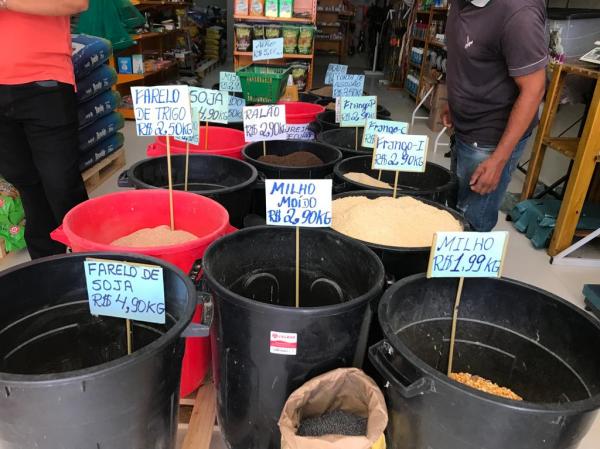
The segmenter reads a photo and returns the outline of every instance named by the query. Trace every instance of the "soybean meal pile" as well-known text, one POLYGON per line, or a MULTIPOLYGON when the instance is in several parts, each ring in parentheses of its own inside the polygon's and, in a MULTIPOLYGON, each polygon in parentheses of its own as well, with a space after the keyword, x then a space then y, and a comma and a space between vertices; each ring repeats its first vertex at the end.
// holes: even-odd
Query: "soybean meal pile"
POLYGON ((398 247, 428 247, 432 245, 433 233, 441 231, 463 231, 462 225, 448 212, 429 205, 410 197, 402 197, 398 198, 384 197, 372 199, 362 196, 351 196, 334 200, 332 205, 333 211, 333 219, 332 228, 343 234, 363 241, 382 245, 398 247))
POLYGON ((335 410, 319 416, 303 419, 300 424, 297 433, 298 436, 312 436, 335 435, 358 436, 365 436, 367 433, 367 427, 368 419, 351 413, 340 410, 335 410))
POLYGON ((171 230, 169 226, 161 225, 154 228, 144 228, 122 237, 112 242, 111 245, 129 247, 148 247, 180 244, 197 239, 198 237, 191 233, 181 230, 171 230))
POLYGON ((303 167, 323 165, 324 163, 319 157, 308 151, 298 151, 288 155, 282 156, 269 154, 260 156, 257 160, 266 163, 280 166, 293 167, 303 167))
POLYGON ((506 387, 502 387, 491 381, 476 375, 460 372, 462 373, 450 373, 449 377, 454 380, 470 387, 487 393, 508 399, 521 401, 524 399, 506 387))

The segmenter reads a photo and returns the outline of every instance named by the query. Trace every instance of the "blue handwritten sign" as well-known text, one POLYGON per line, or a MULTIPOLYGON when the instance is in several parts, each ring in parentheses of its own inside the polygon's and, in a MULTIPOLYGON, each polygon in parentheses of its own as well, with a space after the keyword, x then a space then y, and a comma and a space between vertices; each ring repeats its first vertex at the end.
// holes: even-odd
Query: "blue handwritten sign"
POLYGON ((189 86, 169 86, 139 87, 135 86, 131 88, 137 136, 189 136, 193 135, 193 129, 189 90, 189 86))
POLYGON ((221 71, 220 76, 219 89, 223 91, 234 92, 242 92, 241 82, 239 77, 233 72, 221 71))
POLYGON ((377 104, 377 96, 358 96, 356 97, 343 97, 339 99, 340 107, 340 127, 362 127, 366 125, 367 120, 376 118, 377 104))
POLYGON ((192 106, 192 126, 193 132, 191 136, 186 136, 174 137, 175 140, 188 143, 195 145, 199 145, 199 131, 200 123, 198 120, 198 111, 192 106))
POLYGON ((348 65, 344 65, 329 63, 326 73, 324 84, 329 84, 329 85, 333 84, 333 80, 336 75, 344 75, 347 73, 348 65))
POLYGON ((364 83, 365 75, 349 75, 337 75, 333 76, 333 91, 332 95, 334 98, 359 96, 363 95, 364 83))
POLYGON ((220 90, 215 90, 202 88, 190 87, 190 99, 192 107, 198 111, 198 120, 202 122, 228 123, 229 107, 229 97, 228 93, 220 90))
POLYGON ((309 227, 330 227, 332 220, 332 180, 297 180, 265 179, 266 205, 266 225, 275 225, 309 227))
POLYGON ((294 140, 302 140, 306 141, 309 140, 314 140, 315 136, 314 132, 310 130, 308 124, 287 124, 286 127, 287 139, 294 140))
POLYGON ((246 104, 244 98, 239 98, 231 95, 229 96, 228 119, 229 122, 239 122, 243 121, 243 109, 246 104))
POLYGON ((283 58, 283 38, 276 38, 272 39, 252 40, 253 50, 253 55, 252 57, 253 61, 257 61, 275 59, 279 59, 283 58))
POLYGON ((372 169, 412 172, 424 172, 426 167, 426 162, 428 143, 428 136, 422 135, 414 135, 392 134, 383 133, 376 136, 376 143, 373 154, 372 165, 372 169))
POLYGON ((98 259, 89 259, 84 262, 84 266, 90 310, 91 315, 101 315, 164 324, 165 320, 165 306, 163 268, 158 266, 128 263, 121 261, 98 259))
POLYGON ((264 105, 262 106, 247 106, 243 108, 244 133, 246 142, 250 142, 270 140, 283 140, 287 139, 285 110, 285 105, 264 105))
POLYGON ((378 134, 407 134, 409 124, 405 122, 372 119, 368 119, 363 134, 362 147, 374 148, 375 144, 375 136, 378 134))
POLYGON ((500 277, 502 273, 503 262, 508 240, 508 232, 494 231, 496 232, 439 232, 435 234, 431 251, 427 275, 429 277, 500 277))

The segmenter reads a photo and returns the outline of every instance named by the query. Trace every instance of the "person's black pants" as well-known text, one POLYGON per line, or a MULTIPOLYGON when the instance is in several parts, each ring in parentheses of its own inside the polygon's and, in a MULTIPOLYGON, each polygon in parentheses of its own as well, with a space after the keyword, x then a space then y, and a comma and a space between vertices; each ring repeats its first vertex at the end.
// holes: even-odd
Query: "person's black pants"
POLYGON ((73 86, 53 81, 42 81, 19 85, 0 85, 0 174, 16 187, 20 192, 26 216, 25 236, 29 252, 32 259, 65 252, 65 246, 51 240, 49 233, 58 227, 66 213, 77 204, 88 199, 78 166, 78 125, 76 97, 73 86))

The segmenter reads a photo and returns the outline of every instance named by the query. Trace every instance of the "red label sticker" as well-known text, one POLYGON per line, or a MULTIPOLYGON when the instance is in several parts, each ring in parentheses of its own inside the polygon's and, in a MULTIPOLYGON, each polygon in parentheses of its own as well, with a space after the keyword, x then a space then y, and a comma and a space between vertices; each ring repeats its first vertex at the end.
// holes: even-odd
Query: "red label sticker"
POLYGON ((297 333, 287 333, 274 331, 270 331, 270 353, 274 354, 291 355, 296 355, 297 349, 297 333))
POLYGON ((19 231, 19 227, 17 226, 12 226, 9 230, 9 232, 13 235, 17 234, 19 231))

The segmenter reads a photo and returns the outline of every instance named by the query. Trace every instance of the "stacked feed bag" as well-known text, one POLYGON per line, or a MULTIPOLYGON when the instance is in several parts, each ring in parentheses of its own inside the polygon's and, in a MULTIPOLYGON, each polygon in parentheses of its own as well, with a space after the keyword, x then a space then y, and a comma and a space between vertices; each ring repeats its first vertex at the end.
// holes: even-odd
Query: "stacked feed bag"
POLYGON ((112 52, 110 41, 102 38, 80 34, 72 35, 73 49, 73 61, 77 85, 77 90, 79 126, 79 145, 80 155, 79 166, 81 171, 86 170, 123 146, 124 136, 118 131, 125 125, 122 115, 116 111, 121 102, 121 94, 111 89, 117 80, 117 75, 114 69, 106 64, 112 52))
POLYGON ((24 248, 26 244, 24 237, 24 212, 21 200, 18 191, 4 179, 0 177, 0 244, 6 252, 10 252, 24 248))

